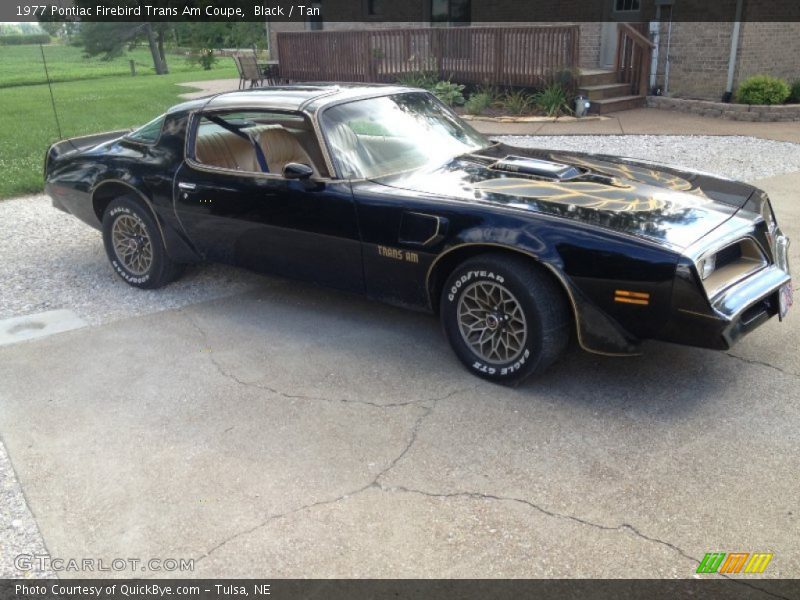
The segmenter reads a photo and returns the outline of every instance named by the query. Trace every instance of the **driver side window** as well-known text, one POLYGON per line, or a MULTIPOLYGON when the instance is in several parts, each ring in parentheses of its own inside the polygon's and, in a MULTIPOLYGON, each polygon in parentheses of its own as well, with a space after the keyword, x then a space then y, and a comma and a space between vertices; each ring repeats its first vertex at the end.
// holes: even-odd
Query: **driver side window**
POLYGON ((287 163, 307 164, 313 171, 315 177, 328 177, 328 172, 313 129, 303 114, 260 111, 234 112, 212 112, 201 115, 196 127, 194 158, 198 163, 212 168, 253 173, 265 173, 281 176, 287 163))

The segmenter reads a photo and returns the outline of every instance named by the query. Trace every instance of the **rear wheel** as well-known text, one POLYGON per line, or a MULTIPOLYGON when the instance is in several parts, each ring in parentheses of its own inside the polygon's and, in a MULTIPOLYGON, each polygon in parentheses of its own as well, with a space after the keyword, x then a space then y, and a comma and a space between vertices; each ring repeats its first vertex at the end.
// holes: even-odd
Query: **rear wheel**
POLYGON ((571 322, 569 310, 562 291, 552 277, 538 266, 523 258, 501 254, 486 254, 471 259, 458 266, 447 280, 441 296, 441 317, 446 334, 456 354, 466 367, 480 377, 499 383, 515 384, 532 375, 540 373, 556 361, 567 345, 570 336, 571 322))
POLYGON ((105 211, 103 218, 103 236, 106 252, 114 270, 129 285, 145 289, 152 289, 162 287, 177 278, 182 271, 182 265, 174 261, 167 255, 161 232, 151 214, 141 203, 131 197, 121 197, 111 201, 105 211))

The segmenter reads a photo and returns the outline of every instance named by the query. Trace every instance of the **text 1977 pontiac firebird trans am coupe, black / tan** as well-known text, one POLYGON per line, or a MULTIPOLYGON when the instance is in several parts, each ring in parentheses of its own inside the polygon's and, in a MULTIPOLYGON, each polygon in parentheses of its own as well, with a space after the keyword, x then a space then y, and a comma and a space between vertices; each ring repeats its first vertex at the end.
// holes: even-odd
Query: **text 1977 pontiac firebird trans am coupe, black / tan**
POLYGON ((359 293, 378 300, 438 312, 453 350, 470 371, 493 381, 511 383, 543 370, 559 356, 573 333, 584 350, 618 356, 637 354, 640 340, 653 339, 723 350, 774 315, 785 316, 792 293, 787 255, 788 239, 780 232, 767 195, 750 185, 646 162, 601 155, 516 148, 484 138, 428 92, 399 86, 327 85, 286 86, 226 93, 181 104, 133 132, 113 132, 58 142, 48 149, 45 166, 46 188, 55 206, 102 230, 106 251, 116 273, 131 286, 157 289, 179 276, 183 263, 216 260, 359 293))

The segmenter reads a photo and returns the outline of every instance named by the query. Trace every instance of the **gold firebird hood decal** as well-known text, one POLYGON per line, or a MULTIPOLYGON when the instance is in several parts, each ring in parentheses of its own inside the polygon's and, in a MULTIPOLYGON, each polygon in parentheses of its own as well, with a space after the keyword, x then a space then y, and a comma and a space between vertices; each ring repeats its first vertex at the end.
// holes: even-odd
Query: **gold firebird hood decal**
POLYGON ((483 192, 495 193, 611 212, 647 212, 663 210, 670 204, 676 204, 683 207, 698 206, 711 201, 688 181, 680 177, 650 169, 626 165, 611 165, 604 163, 597 163, 578 157, 568 157, 570 162, 611 178, 613 182, 579 181, 552 181, 513 177, 498 178, 475 182, 474 188, 483 192))
POLYGON ((675 191, 694 191, 691 182, 681 177, 655 169, 625 164, 616 164, 605 162, 595 162, 582 157, 571 155, 558 156, 558 160, 567 160, 571 164, 617 179, 634 181, 665 188, 675 191))
POLYGON ((502 178, 476 182, 475 188, 484 192, 491 192, 575 206, 617 212, 624 211, 637 212, 663 209, 667 203, 664 199, 653 197, 643 197, 633 194, 634 186, 615 187, 593 182, 561 182, 535 181, 519 178, 502 178))

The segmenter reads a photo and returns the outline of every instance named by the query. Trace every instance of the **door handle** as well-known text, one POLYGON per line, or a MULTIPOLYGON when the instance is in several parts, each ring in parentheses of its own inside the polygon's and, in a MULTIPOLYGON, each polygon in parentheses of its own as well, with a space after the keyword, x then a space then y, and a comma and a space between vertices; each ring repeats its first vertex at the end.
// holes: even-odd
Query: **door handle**
POLYGON ((196 184, 192 183, 184 182, 179 182, 178 184, 178 188, 182 190, 187 190, 191 191, 196 189, 196 184))

